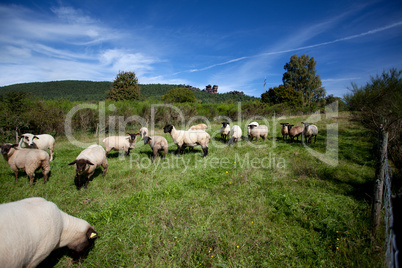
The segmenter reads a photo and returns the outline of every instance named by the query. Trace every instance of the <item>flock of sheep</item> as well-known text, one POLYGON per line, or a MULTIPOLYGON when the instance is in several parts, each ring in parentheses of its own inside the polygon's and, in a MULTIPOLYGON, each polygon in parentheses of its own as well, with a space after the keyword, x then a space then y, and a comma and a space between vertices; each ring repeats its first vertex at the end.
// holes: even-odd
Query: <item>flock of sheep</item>
MULTIPOLYGON (((66 246, 73 251, 78 259, 91 245, 98 236, 93 226, 84 220, 69 215, 58 209, 56 205, 42 198, 29 198, 0 205, 0 263, 0 267, 35 267, 55 249, 66 246)), ((92 145, 82 151, 69 165, 74 165, 76 174, 77 188, 80 189, 82 178, 86 189, 91 177, 99 166, 103 166, 103 176, 105 176, 108 168, 107 154, 112 150, 119 151, 124 151, 127 157, 136 144, 137 136, 141 136, 145 144, 149 144, 152 150, 151 161, 162 151, 162 159, 166 156, 168 149, 168 143, 165 137, 159 136, 149 136, 147 127, 142 127, 139 133, 127 133, 127 136, 109 136, 103 140, 105 149, 100 145, 92 145)), ((31 185, 33 184, 36 170, 41 167, 45 184, 50 172, 50 163, 54 156, 55 139, 50 134, 35 135, 27 133, 22 135, 19 144, 1 144, 1 153, 15 174, 15 183, 17 179, 19 169, 23 169, 27 174, 31 185), (44 150, 49 150, 50 155, 44 150)), ((204 157, 208 155, 208 144, 211 138, 206 131, 208 125, 200 124, 193 126, 188 130, 178 130, 170 124, 163 127, 164 133, 169 133, 177 147, 178 155, 187 147, 192 148, 200 144, 204 157)), ((282 123, 281 133, 284 140, 289 136, 291 142, 295 137, 304 136, 306 143, 310 142, 314 136, 314 143, 318 134, 318 129, 314 124, 302 122, 303 126, 295 126, 288 123, 282 123)), ((242 138, 242 128, 237 125, 230 127, 229 123, 223 122, 220 131, 222 141, 229 144, 233 144, 242 138)), ((268 136, 268 126, 260 125, 256 122, 252 122, 247 127, 247 136, 250 141, 257 140, 261 137, 265 141, 268 136)))

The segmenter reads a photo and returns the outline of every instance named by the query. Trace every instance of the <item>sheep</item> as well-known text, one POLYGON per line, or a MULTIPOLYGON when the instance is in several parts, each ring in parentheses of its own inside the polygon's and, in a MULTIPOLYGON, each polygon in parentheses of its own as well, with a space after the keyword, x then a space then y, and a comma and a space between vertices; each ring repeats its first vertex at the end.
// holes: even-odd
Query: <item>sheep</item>
POLYGON ((150 136, 146 136, 142 139, 144 140, 144 145, 148 143, 153 151, 153 154, 151 158, 153 163, 155 157, 157 156, 159 151, 163 151, 163 156, 160 158, 164 159, 168 151, 168 144, 167 139, 161 136, 156 136, 148 137, 150 136))
POLYGON ((248 125, 247 126, 247 134, 249 141, 251 137, 250 136, 250 126, 253 125, 258 127, 260 125, 256 122, 252 122, 248 125))
POLYGON ((129 157, 130 150, 134 148, 136 143, 136 136, 141 134, 140 133, 136 133, 132 134, 128 133, 126 134, 130 136, 112 136, 108 137, 103 140, 105 147, 106 154, 108 154, 111 150, 120 151, 125 151, 125 155, 129 157))
POLYGON ((242 130, 239 125, 235 125, 231 128, 230 135, 231 137, 229 141, 229 145, 233 144, 239 140, 240 138, 241 140, 242 134, 242 130))
POLYGON ((49 154, 46 151, 38 149, 22 149, 16 144, 2 144, 1 147, 1 153, 6 161, 14 172, 15 176, 15 182, 17 182, 18 172, 19 169, 23 169, 29 177, 30 181, 30 185, 32 185, 34 181, 35 175, 36 170, 41 167, 44 180, 43 181, 43 185, 46 181, 50 172, 49 154))
POLYGON ((108 163, 105 151, 102 146, 98 145, 91 145, 80 153, 74 161, 67 165, 75 165, 76 175, 77 183, 78 181, 77 189, 81 189, 81 177, 86 174, 84 189, 86 189, 89 182, 90 177, 94 174, 96 167, 102 166, 104 170, 102 175, 105 176, 108 168, 108 163))
POLYGON ((74 260, 78 260, 85 255, 87 251, 93 244, 98 235, 94 228, 87 221, 72 216, 59 209, 56 204, 39 197, 33 197, 9 203, 0 204, 0 267, 35 267, 39 264, 54 250, 58 248, 66 247, 71 250, 74 260))
POLYGON ((222 127, 220 129, 221 137, 222 141, 223 139, 225 144, 227 139, 230 132, 230 128, 229 123, 225 122, 222 122, 222 127))
POLYGON ((201 130, 205 131, 207 129, 207 125, 205 124, 196 124, 198 125, 194 125, 189 128, 189 131, 197 130, 201 130))
POLYGON ((305 142, 307 143, 311 143, 311 139, 314 135, 314 143, 316 142, 316 138, 318 134, 318 130, 317 126, 313 125, 310 123, 300 122, 304 125, 304 129, 302 133, 302 142, 303 140, 303 135, 305 138, 305 142))
POLYGON ((202 147, 203 153, 203 157, 204 157, 208 155, 208 143, 210 139, 210 135, 207 132, 203 131, 192 131, 176 130, 174 126, 169 124, 164 127, 164 133, 170 133, 172 138, 174 142, 178 147, 177 150, 177 154, 180 155, 180 152, 182 148, 187 146, 192 147, 199 145, 202 147))
POLYGON ((141 138, 143 138, 148 135, 148 128, 146 127, 141 127, 139 132, 141 136, 141 138))
POLYGON ((255 138, 256 138, 256 142, 260 136, 263 140, 264 142, 268 135, 268 127, 265 125, 261 125, 257 126, 253 125, 249 125, 250 127, 250 141, 251 141, 255 138))
POLYGON ((298 141, 298 137, 302 134, 303 130, 303 127, 299 126, 296 126, 288 124, 287 126, 288 128, 288 133, 290 140, 290 142, 293 142, 296 136, 298 141))
POLYGON ((288 127, 286 126, 290 123, 280 123, 282 126, 281 131, 282 137, 283 135, 283 140, 286 140, 289 133, 288 127))
POLYGON ((55 141, 54 137, 48 134, 44 134, 36 135, 29 133, 25 133, 21 135, 21 140, 20 138, 19 146, 22 148, 26 147, 28 148, 32 148, 45 150, 49 149, 50 155, 50 161, 52 161, 54 156, 54 151, 55 141))

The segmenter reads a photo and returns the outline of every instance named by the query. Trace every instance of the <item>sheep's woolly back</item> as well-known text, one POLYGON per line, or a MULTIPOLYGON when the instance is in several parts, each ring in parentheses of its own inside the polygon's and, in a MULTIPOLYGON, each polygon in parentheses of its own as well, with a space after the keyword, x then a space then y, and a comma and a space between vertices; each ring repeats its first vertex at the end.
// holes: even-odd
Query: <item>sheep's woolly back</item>
POLYGON ((95 166, 99 166, 100 165, 106 160, 106 155, 105 151, 102 146, 98 145, 91 145, 80 153, 77 157, 76 160, 83 159, 88 160, 94 164, 95 166))
POLYGON ((105 144, 106 151, 114 150, 119 151, 125 150, 132 149, 134 148, 136 143, 136 139, 131 141, 130 136, 111 136, 106 138, 103 140, 104 146, 105 144))
POLYGON ((0 267, 35 267, 55 249, 59 247, 77 245, 77 241, 85 244, 86 234, 89 228, 94 228, 85 221, 71 216, 63 212, 53 203, 41 198, 35 197, 0 205, 0 267))
POLYGON ((241 130, 240 126, 236 125, 234 125, 231 130, 230 133, 231 137, 235 137, 237 139, 241 138, 242 134, 242 130, 241 130))
POLYGON ((191 126, 189 129, 189 131, 197 130, 201 130, 205 131, 207 129, 207 125, 205 124, 196 124, 198 125, 191 126))

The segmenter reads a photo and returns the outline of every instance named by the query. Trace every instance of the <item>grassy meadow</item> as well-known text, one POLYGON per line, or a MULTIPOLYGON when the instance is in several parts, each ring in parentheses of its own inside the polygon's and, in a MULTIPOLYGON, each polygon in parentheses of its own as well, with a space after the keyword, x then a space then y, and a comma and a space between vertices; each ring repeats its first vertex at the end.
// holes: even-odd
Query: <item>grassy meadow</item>
MULTIPOLYGON (((269 121, 269 140, 249 143, 244 122, 233 122, 241 124, 244 140, 230 147, 220 141, 219 122, 215 122, 207 131, 212 137, 209 146, 209 155, 203 159, 200 146, 180 156, 173 155, 177 147, 172 142, 172 138, 161 129, 155 129, 155 134, 165 136, 170 144, 169 153, 163 162, 158 157, 153 164, 150 159, 151 148, 139 140, 128 158, 114 151, 108 155, 109 168, 106 176, 102 178, 101 167, 86 189, 77 190, 74 184, 74 167, 67 164, 74 160, 82 149, 71 144, 66 137, 56 137, 55 159, 51 164, 51 175, 48 182, 43 185, 41 172, 37 172, 37 183, 31 187, 26 173, 20 172, 18 182, 14 183, 13 172, 4 160, 0 160, 0 203, 9 202, 29 197, 40 196, 57 204, 60 209, 72 215, 86 220, 95 227, 100 236, 96 241, 95 246, 81 263, 73 263, 71 257, 62 250, 47 260, 59 267, 314 267, 384 267, 383 243, 372 240, 370 233, 370 200, 374 175, 374 164, 371 152, 373 146, 365 130, 356 122, 350 121, 348 113, 340 113, 338 117, 320 120, 317 124, 320 132, 316 142, 308 147, 322 154, 328 152, 327 146, 339 142, 338 165, 332 166, 313 156, 300 142, 290 143, 282 140, 278 121, 269 121), (337 124, 339 137, 327 137, 327 127, 331 124, 337 124)), ((75 134, 78 141, 96 143, 99 139, 92 133, 75 134)), ((307 116, 279 120, 299 125, 307 116)))

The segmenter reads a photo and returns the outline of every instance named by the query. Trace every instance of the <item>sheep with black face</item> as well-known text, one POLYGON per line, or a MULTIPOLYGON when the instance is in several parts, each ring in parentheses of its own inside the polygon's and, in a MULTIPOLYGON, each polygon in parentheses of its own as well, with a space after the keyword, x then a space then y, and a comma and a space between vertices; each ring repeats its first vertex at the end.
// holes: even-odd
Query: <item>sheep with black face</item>
POLYGON ((146 136, 142 139, 144 140, 144 145, 147 144, 149 144, 153 152, 153 154, 151 158, 152 160, 153 161, 156 156, 157 156, 159 151, 161 151, 163 152, 162 159, 165 158, 166 155, 168 151, 168 144, 167 139, 161 136, 154 136, 148 137, 150 136, 146 136))
POLYGON ((180 155, 181 149, 186 147, 186 146, 190 147, 194 147, 198 145, 202 146, 203 153, 203 157, 207 156, 208 154, 208 144, 210 139, 210 135, 207 132, 199 130, 198 131, 194 131, 176 130, 174 126, 169 124, 164 127, 164 133, 170 133, 174 143, 178 146, 177 150, 177 154, 180 155))
POLYGON ((75 165, 77 184, 77 189, 81 189, 81 177, 85 178, 85 183, 84 188, 87 188, 90 178, 94 174, 96 167, 102 166, 104 170, 103 171, 103 176, 105 176, 108 168, 108 162, 106 156, 105 151, 102 146, 98 145, 91 145, 80 153, 77 157, 73 162, 69 163, 69 165, 75 165))

